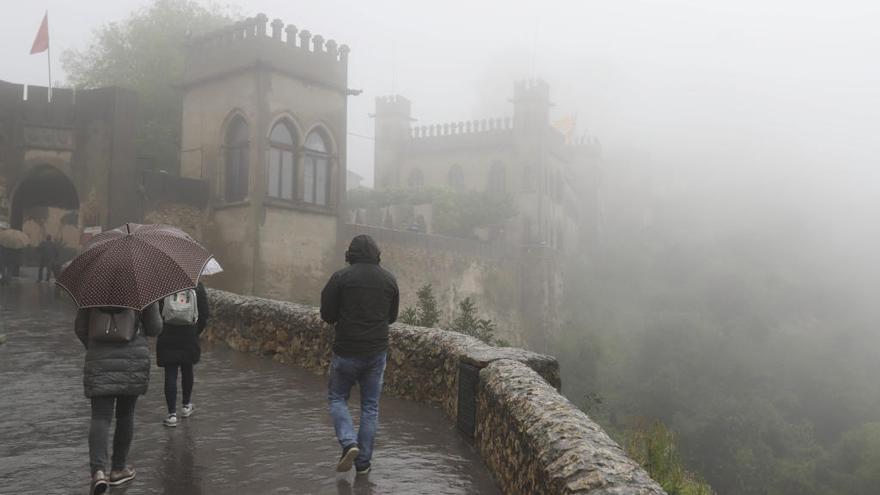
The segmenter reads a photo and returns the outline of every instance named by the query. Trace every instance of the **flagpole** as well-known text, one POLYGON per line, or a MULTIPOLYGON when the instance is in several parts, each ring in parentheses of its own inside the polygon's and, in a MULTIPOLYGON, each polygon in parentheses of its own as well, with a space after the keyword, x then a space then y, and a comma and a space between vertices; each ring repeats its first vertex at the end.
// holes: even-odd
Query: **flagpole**
MULTIPOLYGON (((51 65, 51 42, 49 41, 47 44, 47 53, 48 75, 49 79, 48 88, 48 101, 51 102, 52 98, 52 88, 51 65)), ((48 21, 47 24, 47 40, 52 40, 48 36, 48 21)), ((48 14, 46 12, 46 17, 48 14)))

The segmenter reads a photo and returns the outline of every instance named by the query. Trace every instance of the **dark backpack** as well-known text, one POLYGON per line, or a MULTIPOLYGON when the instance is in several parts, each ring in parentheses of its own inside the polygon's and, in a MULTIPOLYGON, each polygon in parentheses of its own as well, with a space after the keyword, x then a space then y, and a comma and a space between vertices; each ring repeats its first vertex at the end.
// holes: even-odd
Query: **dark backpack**
POLYGON ((106 342, 124 343, 129 342, 135 337, 139 328, 138 321, 138 313, 132 309, 116 308, 91 308, 89 312, 88 335, 90 340, 106 342))

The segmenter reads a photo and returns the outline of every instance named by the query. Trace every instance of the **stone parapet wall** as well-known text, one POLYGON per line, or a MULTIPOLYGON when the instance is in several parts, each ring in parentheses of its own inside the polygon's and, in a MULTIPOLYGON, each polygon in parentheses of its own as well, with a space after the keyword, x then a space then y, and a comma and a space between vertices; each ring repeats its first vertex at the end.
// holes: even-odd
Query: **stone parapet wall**
POLYGON ((514 361, 498 360, 489 364, 480 371, 475 442, 483 460, 505 494, 620 494, 659 495, 665 493, 636 462, 628 458, 621 447, 584 413, 573 405, 530 368, 514 361))
MULTIPOLYGON (((447 331, 394 324, 389 333, 390 347, 383 392, 396 396, 438 406, 454 421, 459 413, 459 375, 462 364, 480 369, 475 401, 476 411, 474 441, 485 463, 505 494, 660 494, 664 493, 635 462, 594 423, 557 392, 561 385, 558 363, 555 358, 516 348, 493 348, 469 336, 447 331)), ((263 299, 209 289, 212 316, 204 336, 208 341, 223 342, 235 350, 269 356, 279 361, 322 373, 328 370, 334 330, 322 322, 317 308, 293 303, 263 299)))
MULTIPOLYGON (((462 362, 481 367, 497 359, 517 360, 532 368, 556 387, 561 385, 558 364, 554 358, 516 348, 497 348, 486 345, 473 337, 437 329, 428 329, 396 323, 389 331, 390 347, 384 385, 385 392, 400 397, 439 406, 451 419, 456 416, 458 389, 458 366, 462 362)), ((218 290, 209 290, 212 316, 204 338, 210 341, 221 342, 236 350, 270 356, 279 361, 325 374, 329 365, 334 329, 321 321, 318 309, 310 306, 240 295, 218 290)))

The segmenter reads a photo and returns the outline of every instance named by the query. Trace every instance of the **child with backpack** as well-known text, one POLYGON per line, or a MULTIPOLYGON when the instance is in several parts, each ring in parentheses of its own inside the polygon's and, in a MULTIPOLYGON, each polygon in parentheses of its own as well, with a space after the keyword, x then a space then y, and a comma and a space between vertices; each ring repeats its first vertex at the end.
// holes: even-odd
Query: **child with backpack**
POLYGON ((100 495, 107 492, 109 487, 123 484, 135 478, 135 471, 125 463, 133 436, 135 403, 139 395, 145 394, 148 387, 150 368, 150 351, 146 336, 156 337, 162 330, 162 322, 158 306, 154 303, 140 312, 129 309, 105 307, 101 308, 86 308, 78 310, 75 322, 75 333, 86 349, 83 380, 85 396, 91 400, 91 420, 89 434, 89 453, 92 478, 91 495, 100 495), (116 422, 113 443, 112 458, 108 458, 108 440, 111 421, 115 414, 116 422), (107 475, 108 460, 111 468, 107 475))
POLYGON ((163 330, 157 341, 157 365, 165 369, 165 395, 168 415, 162 423, 168 427, 177 427, 178 417, 185 418, 193 414, 192 393, 194 382, 194 373, 193 366, 200 361, 200 336, 204 329, 210 316, 206 290, 200 281, 196 288, 182 291, 167 297, 160 302, 163 330), (177 391, 178 373, 181 377, 182 393, 182 406, 179 416, 177 412, 177 391))

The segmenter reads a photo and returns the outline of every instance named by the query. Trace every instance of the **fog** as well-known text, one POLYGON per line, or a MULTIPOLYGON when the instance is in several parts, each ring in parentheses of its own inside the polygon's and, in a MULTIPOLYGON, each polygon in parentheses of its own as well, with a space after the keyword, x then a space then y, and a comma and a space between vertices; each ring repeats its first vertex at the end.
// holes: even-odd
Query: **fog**
MULTIPOLYGON (((221 7, 248 17, 260 12, 350 45, 349 86, 364 92, 349 99, 348 167, 372 182, 374 97, 397 93, 410 99, 419 124, 510 116, 514 80, 539 77, 550 83, 553 119, 576 113, 578 132, 599 138, 603 151, 604 196, 608 222, 641 224, 662 210, 682 213, 656 222, 659 238, 686 245, 695 237, 735 249, 741 241, 745 253, 734 265, 769 274, 798 272, 794 279, 807 295, 782 302, 762 294, 750 294, 780 312, 799 313, 802 320, 820 322, 794 331, 833 334, 845 326, 856 341, 844 347, 876 355, 880 332, 874 324, 880 314, 874 299, 880 288, 880 221, 880 171, 877 166, 880 153, 880 64, 876 63, 880 36, 880 3, 868 1, 760 1, 641 0, 517 2, 498 0, 428 2, 379 0, 354 2, 241 0, 221 7)), ((54 80, 65 83, 60 59, 64 50, 86 48, 94 28, 121 18, 150 2, 130 0, 15 2, 3 0, 0 21, 0 79, 33 84, 46 84, 46 57, 27 55, 44 9, 49 8, 54 80)), ((701 474, 730 488, 734 484, 694 459, 700 456, 692 440, 684 455, 701 474)), ((625 227, 609 225, 609 243, 629 243, 625 227)), ((707 264, 708 258, 689 258, 681 265, 684 272, 707 264)), ((843 428, 824 439, 830 446, 843 428)), ((779 326, 791 325, 793 320, 780 317, 779 326)), ((842 363, 856 354, 835 356, 842 363)), ((855 414, 863 422, 880 420, 855 414)), ((741 485, 741 493, 759 493, 741 485)), ((579 394, 593 391, 585 384, 579 394)))

